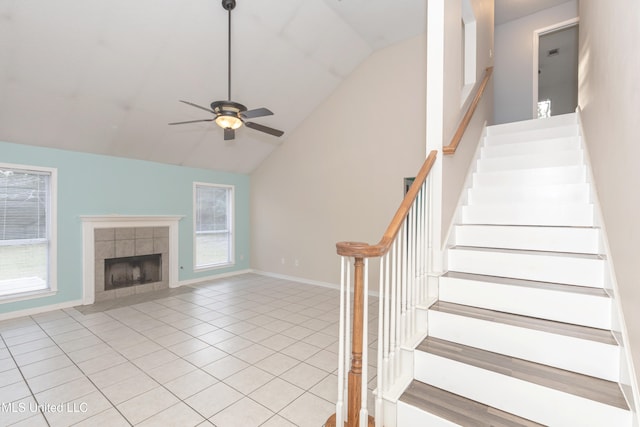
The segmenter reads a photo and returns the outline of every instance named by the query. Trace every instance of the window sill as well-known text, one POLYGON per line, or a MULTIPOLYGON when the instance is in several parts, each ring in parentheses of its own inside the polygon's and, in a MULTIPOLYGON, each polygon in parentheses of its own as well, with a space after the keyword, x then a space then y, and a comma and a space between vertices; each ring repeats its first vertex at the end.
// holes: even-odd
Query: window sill
POLYGON ((0 296, 0 304, 3 304, 33 299, 48 297, 56 295, 58 291, 47 288, 42 290, 37 291, 25 292, 23 293, 0 296))
POLYGON ((235 266, 235 262, 227 262, 229 263, 216 264, 212 265, 200 266, 194 266, 194 272, 200 272, 216 270, 235 266))

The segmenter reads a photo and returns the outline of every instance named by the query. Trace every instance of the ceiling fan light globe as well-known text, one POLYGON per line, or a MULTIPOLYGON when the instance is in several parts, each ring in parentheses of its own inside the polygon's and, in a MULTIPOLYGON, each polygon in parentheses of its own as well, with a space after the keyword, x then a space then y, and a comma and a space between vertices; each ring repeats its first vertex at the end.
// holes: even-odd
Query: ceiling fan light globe
POLYGON ((238 118, 234 116, 220 115, 215 119, 217 125, 224 129, 237 129, 242 126, 242 121, 238 118))

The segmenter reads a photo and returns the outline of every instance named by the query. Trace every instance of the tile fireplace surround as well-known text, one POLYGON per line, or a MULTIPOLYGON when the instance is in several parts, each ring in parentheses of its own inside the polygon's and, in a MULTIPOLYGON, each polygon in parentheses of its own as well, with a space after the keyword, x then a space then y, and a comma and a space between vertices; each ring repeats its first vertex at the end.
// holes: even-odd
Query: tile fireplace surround
POLYGON ((141 216, 107 215, 105 216, 82 216, 83 228, 83 304, 91 304, 95 302, 152 290, 178 286, 178 223, 182 216, 141 216), (159 282, 143 284, 104 291, 104 260, 108 258, 122 257, 136 255, 147 255, 156 253, 162 254, 162 278, 159 282))
POLYGON ((99 302, 104 300, 146 292, 153 290, 160 290, 168 287, 168 262, 170 258, 169 245, 169 227, 118 227, 116 228, 102 228, 94 230, 95 246, 95 301, 99 302), (110 259, 121 259, 129 257, 151 255, 160 254, 161 271, 160 279, 149 283, 129 285, 108 290, 106 286, 105 275, 105 262, 110 259))

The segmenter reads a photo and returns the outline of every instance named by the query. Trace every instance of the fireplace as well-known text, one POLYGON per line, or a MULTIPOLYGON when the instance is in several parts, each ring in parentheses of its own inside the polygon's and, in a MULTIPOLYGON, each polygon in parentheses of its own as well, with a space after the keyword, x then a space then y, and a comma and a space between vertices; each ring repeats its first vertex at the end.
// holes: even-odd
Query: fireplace
POLYGON ((182 216, 132 216, 108 215, 106 216, 82 216, 83 228, 83 303, 87 304, 145 292, 178 286, 178 223, 182 216))
POLYGON ((138 285, 147 283, 160 282, 162 275, 162 254, 152 254, 150 255, 136 256, 112 258, 104 260, 104 287, 105 291, 113 289, 138 285))

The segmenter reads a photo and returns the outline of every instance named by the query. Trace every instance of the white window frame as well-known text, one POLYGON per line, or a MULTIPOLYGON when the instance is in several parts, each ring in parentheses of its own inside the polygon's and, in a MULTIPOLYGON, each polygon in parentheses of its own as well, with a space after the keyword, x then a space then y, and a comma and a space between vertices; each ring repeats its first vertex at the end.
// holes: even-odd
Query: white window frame
POLYGON ((203 182, 194 182, 193 186, 193 265, 194 271, 201 271, 219 269, 235 265, 235 223, 234 219, 235 207, 235 185, 216 184, 203 182), (198 258, 197 253, 197 192, 197 187, 205 187, 222 188, 229 191, 229 206, 227 206, 227 217, 229 237, 228 243, 229 247, 229 257, 228 261, 222 263, 199 265, 196 263, 198 258))
POLYGON ((0 168, 20 170, 26 172, 44 173, 49 175, 49 211, 47 228, 48 230, 48 249, 47 253, 48 257, 47 288, 41 290, 18 293, 0 296, 0 304, 55 295, 57 292, 57 248, 58 244, 57 233, 57 196, 58 192, 57 169, 53 168, 37 166, 6 163, 0 163, 0 168))
POLYGON ((463 83, 461 93, 461 105, 464 105, 470 95, 477 80, 477 21, 472 7, 471 0, 461 0, 462 8, 461 16, 463 29, 461 37, 464 37, 462 57, 464 58, 462 66, 463 70, 463 83))

